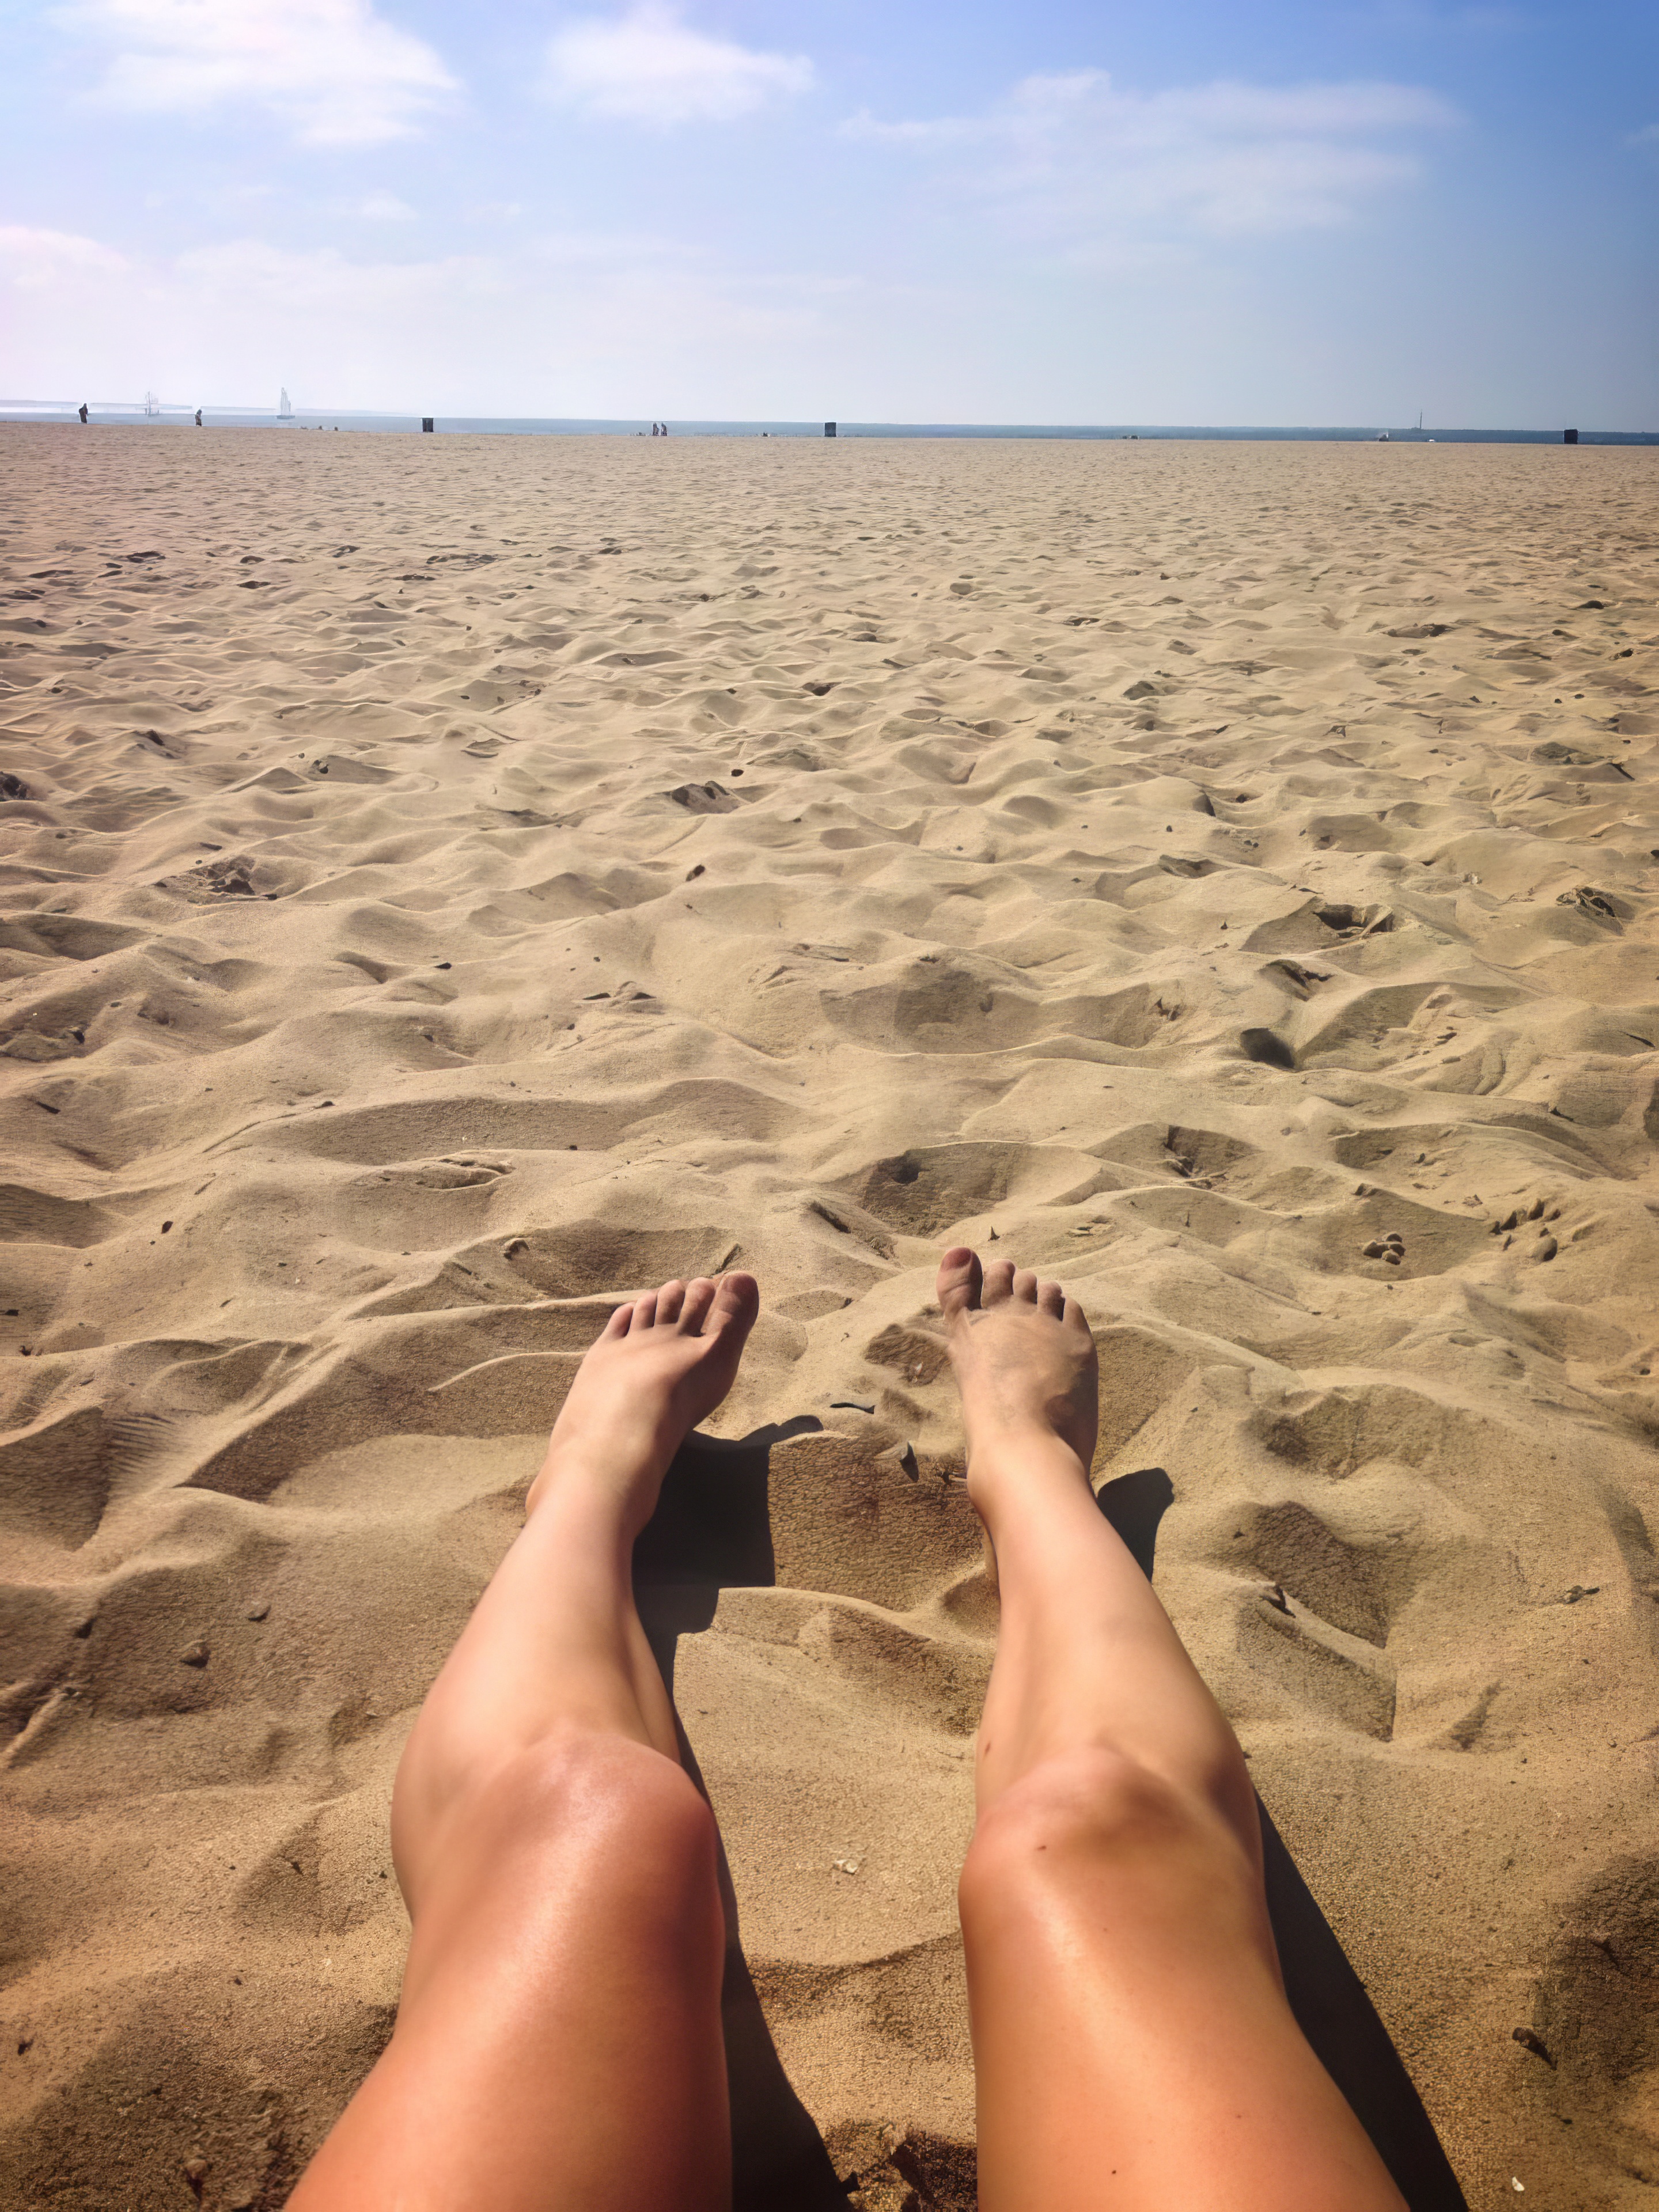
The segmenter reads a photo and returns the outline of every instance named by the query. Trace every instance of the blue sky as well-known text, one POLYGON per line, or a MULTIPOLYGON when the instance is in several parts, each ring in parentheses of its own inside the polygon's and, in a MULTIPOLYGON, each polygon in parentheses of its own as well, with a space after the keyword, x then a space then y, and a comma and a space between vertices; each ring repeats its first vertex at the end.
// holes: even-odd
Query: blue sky
POLYGON ((272 405, 280 383, 303 405, 472 414, 1050 422, 1400 423, 1659 428, 1659 12, 1652 5, 1192 4, 1144 6, 733 0, 568 8, 414 0, 8 0, 0 33, 0 397, 272 405))

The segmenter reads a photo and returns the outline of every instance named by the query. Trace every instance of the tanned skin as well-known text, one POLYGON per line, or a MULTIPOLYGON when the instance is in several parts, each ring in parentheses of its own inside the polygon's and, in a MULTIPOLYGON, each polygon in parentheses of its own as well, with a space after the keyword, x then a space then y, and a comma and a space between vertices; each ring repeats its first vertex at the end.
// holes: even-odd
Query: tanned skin
MULTIPOLYGON (((289 2200, 297 2212, 727 2212, 732 2157, 719 2000, 725 1941, 714 1816, 679 1762, 672 1710, 633 1602, 630 1557, 675 1449, 729 1392, 760 1301, 752 1276, 670 1284, 617 1310, 581 1364, 527 1500, 527 1519, 430 1692, 406 1746, 392 1800, 392 1850, 414 1928, 395 2034, 289 2200)), ((1002 1620, 975 1754, 977 1822, 959 1885, 977 2078, 980 2208, 993 2212, 1405 2212, 1372 2146, 1298 2031, 1285 2000, 1263 1893, 1259 1817, 1239 1746, 1145 1577, 1097 1508, 1090 1483, 1099 1383, 1087 1319, 1059 1285, 958 1248, 945 1255, 937 1291, 967 1429, 969 1490, 994 1553, 1002 1620)))

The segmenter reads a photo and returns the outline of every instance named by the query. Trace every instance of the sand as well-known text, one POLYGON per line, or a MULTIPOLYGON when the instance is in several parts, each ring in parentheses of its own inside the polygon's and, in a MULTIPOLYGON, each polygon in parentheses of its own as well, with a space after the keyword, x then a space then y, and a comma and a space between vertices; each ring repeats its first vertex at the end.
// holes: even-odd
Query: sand
MULTIPOLYGON (((645 441, 34 428, 0 433, 7 543, 0 626, 0 1008, 5 1924, 0 2202, 9 2207, 276 2207, 390 2029, 406 1929, 386 1850, 389 1783, 413 1711, 503 1548, 576 1357, 617 1296, 675 1273, 752 1267, 767 1302, 735 1395, 675 1472, 639 1570, 689 1740, 722 1826, 742 1922, 730 2007, 743 2207, 971 2205, 972 2091, 953 1883, 970 1821, 970 1741, 995 1632, 930 1296, 939 1248, 953 1238, 1060 1273, 1088 1304, 1105 1364, 1100 1476, 1240 1736, 1287 1853, 1279 1887, 1299 2002, 1366 2095, 1400 2054, 1472 2206, 1635 2207, 1659 2184, 1659 1386, 1658 579, 1650 451, 1267 445, 645 441)), ((1393 2148, 1423 2207, 1456 2193, 1407 2112, 1393 2148)))

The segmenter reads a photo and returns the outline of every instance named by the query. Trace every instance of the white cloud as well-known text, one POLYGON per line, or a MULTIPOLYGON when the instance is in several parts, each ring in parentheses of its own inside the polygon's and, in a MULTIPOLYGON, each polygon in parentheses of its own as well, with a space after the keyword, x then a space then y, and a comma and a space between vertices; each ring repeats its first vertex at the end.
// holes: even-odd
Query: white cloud
POLYGON ((690 29, 672 9, 647 0, 620 18, 582 17, 568 22, 548 44, 546 89, 550 98, 599 115, 661 125, 695 120, 730 120, 752 112, 773 99, 804 91, 812 81, 812 66, 806 58, 757 52, 690 29))
MULTIPOLYGON (((171 404, 274 407, 281 383, 301 403, 418 416, 839 417, 845 421, 1305 422, 1401 419, 1401 391, 1451 391, 1441 419, 1559 424, 1569 392, 1583 419, 1639 422, 1649 402, 1637 294, 1607 306, 1599 264, 1564 273, 1565 309, 1541 324, 1522 290, 1507 307, 1464 300, 1466 272, 1452 250, 1420 292, 1377 286, 1365 254, 1318 255, 1312 284, 1285 282, 1295 250, 1229 268, 1197 237, 1176 239, 1131 289, 1033 276, 1033 256, 988 254, 982 223, 961 225, 967 258, 934 229, 919 234, 922 265, 854 282, 786 264, 735 266, 725 240, 612 232, 534 236, 466 233, 483 251, 434 252, 423 228, 387 227, 378 252, 292 251, 250 239, 179 257, 137 245, 118 253, 94 239, 19 227, 0 230, 0 312, 9 397, 137 401, 148 385, 171 404), (1583 355, 1585 316, 1620 314, 1607 344, 1583 355)), ((1426 260, 1437 234, 1427 226, 1418 242, 1426 260)))
POLYGON ((228 103, 261 106, 295 130, 301 143, 344 146, 374 144, 410 134, 434 104, 458 88, 439 57, 427 43, 380 18, 370 0, 74 0, 53 12, 58 23, 114 51, 91 98, 100 106, 129 112, 201 114, 228 103))
POLYGON ((219 302, 229 329, 246 318, 262 322, 268 313, 302 316, 311 310, 349 318, 361 325, 369 325, 404 302, 460 299, 491 289, 489 264, 473 256, 451 256, 430 262, 356 262, 333 246, 299 252, 249 239, 185 252, 152 280, 200 303, 219 302))
POLYGON ((6 377, 15 399, 81 389, 132 401, 151 386, 170 404, 272 406, 280 383, 301 404, 379 411, 614 416, 672 410, 756 413, 778 376, 817 392, 824 349, 836 332, 835 302, 811 283, 739 273, 670 239, 625 234, 553 234, 497 249, 401 259, 386 253, 351 256, 331 246, 299 252, 249 238, 167 256, 124 256, 68 234, 0 228, 0 323, 8 331, 6 377))
POLYGON ((415 219, 417 211, 390 191, 380 190, 371 193, 353 206, 350 211, 361 219, 374 221, 406 221, 415 219))
POLYGON ((0 225, 0 276, 25 289, 38 291, 60 286, 84 286, 88 281, 122 274, 128 266, 122 255, 89 238, 50 229, 14 225, 0 225))
POLYGON ((887 124, 861 114, 842 126, 848 133, 946 157, 973 154, 974 169, 954 176, 957 189, 994 205, 1008 227, 1025 240, 1041 239, 1089 258, 1101 252, 1116 257, 1148 236, 1266 234, 1327 227, 1348 221, 1365 198, 1414 179, 1420 166, 1403 139, 1454 124, 1455 113, 1432 92, 1375 82, 1273 88, 1223 82, 1147 94, 1117 90, 1103 70, 1028 77, 997 107, 981 116, 887 124))

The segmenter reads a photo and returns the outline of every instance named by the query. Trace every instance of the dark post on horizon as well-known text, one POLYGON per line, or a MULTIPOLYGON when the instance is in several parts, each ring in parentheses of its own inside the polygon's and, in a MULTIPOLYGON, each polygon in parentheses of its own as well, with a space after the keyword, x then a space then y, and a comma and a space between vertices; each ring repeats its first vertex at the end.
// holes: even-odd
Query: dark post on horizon
POLYGON ((1563 431, 1563 443, 1568 445, 1577 445, 1579 441, 1579 434, 1577 428, 1567 428, 1563 431))
POLYGON ((825 422, 823 435, 827 438, 835 438, 837 434, 837 424, 834 422, 825 422))
POLYGON ((422 433, 434 433, 434 418, 424 416, 422 420, 422 433))

